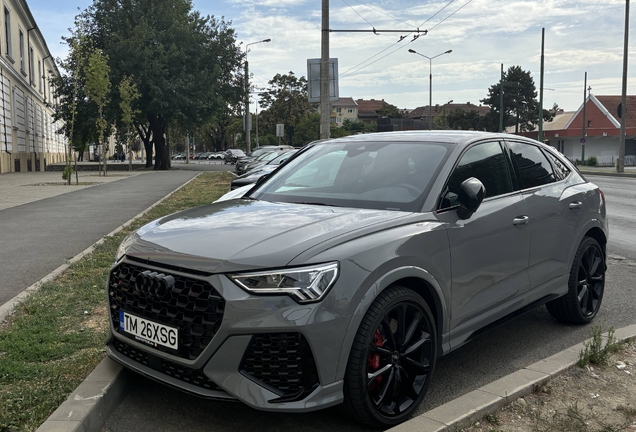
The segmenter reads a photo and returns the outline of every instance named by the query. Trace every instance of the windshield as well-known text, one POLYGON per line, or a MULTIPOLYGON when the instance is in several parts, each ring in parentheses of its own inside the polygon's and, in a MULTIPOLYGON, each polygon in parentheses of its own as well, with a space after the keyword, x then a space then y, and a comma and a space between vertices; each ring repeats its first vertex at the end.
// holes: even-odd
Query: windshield
POLYGON ((438 170, 448 153, 449 145, 438 143, 356 142, 332 142, 315 145, 284 166, 251 195, 252 198, 269 201, 301 203, 390 210, 418 211, 438 170))

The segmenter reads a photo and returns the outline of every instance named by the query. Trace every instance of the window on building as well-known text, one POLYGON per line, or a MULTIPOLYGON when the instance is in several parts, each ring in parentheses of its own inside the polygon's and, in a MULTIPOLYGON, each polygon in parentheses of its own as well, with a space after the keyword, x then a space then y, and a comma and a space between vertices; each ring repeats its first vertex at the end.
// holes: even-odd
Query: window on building
POLYGON ((342 123, 342 118, 338 117, 336 119, 336 123, 342 123))
POLYGON ((42 92, 42 70, 41 61, 42 60, 38 59, 38 89, 41 94, 42 92))
POLYGON ((5 54, 11 58, 12 57, 11 42, 11 26, 10 13, 9 9, 5 6, 4 10, 5 26, 5 54))
POLYGON ((336 108, 336 112, 339 114, 343 113, 342 112, 342 108, 336 108))
POLYGON ((31 84, 35 84, 34 73, 35 70, 34 65, 34 51, 32 46, 29 46, 29 79, 31 84))
POLYGON ((587 127, 591 127, 592 126, 592 122, 593 121, 589 120, 587 122, 587 127))
POLYGON ((353 108, 349 108, 348 111, 348 113, 352 114, 353 112, 354 114, 354 109, 353 108))
POLYGON ((19 40, 20 60, 20 69, 23 74, 26 74, 25 70, 24 51, 24 35, 23 31, 19 28, 19 40))

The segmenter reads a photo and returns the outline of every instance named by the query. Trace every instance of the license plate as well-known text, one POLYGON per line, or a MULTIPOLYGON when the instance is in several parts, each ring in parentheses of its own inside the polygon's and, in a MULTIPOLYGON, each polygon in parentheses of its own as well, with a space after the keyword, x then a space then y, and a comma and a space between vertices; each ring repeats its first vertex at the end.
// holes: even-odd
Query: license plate
POLYGON ((151 321, 128 313, 122 310, 119 317, 119 326, 120 330, 134 336, 135 339, 139 341, 155 347, 159 345, 176 350, 178 349, 178 329, 151 321))

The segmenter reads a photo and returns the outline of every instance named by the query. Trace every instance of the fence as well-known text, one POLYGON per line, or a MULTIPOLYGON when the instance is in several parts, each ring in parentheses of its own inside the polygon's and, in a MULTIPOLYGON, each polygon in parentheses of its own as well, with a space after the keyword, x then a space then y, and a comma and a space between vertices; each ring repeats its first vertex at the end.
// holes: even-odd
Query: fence
MULTIPOLYGON (((616 161, 619 156, 613 155, 609 156, 595 156, 597 160, 597 166, 616 166, 616 161)), ((626 155, 625 158, 624 166, 636 166, 636 155, 626 155)), ((580 162, 580 160, 575 158, 567 157, 573 163, 580 162)))

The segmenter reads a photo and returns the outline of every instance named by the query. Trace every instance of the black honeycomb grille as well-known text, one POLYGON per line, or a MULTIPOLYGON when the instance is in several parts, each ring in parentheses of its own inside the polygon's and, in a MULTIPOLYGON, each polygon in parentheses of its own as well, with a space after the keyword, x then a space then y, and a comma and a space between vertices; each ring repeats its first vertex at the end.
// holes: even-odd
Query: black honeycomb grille
POLYGON ((319 383, 317 371, 313 355, 307 341, 301 333, 271 333, 254 335, 245 353, 241 367, 241 372, 252 379, 268 388, 275 393, 281 396, 276 402, 301 400, 315 389, 319 383))
POLYGON ((179 328, 179 347, 177 352, 166 347, 157 346, 156 349, 176 355, 182 358, 191 360, 196 359, 210 342, 220 327, 224 312, 225 302, 215 289, 207 282, 192 278, 172 274, 175 280, 173 289, 162 299, 147 296, 135 289, 135 278, 148 268, 123 263, 111 271, 109 282, 109 295, 110 313, 114 328, 119 332, 119 314, 120 310, 167 325, 179 328))
POLYGON ((114 343, 115 349, 124 355, 157 371, 177 379, 208 390, 223 391, 220 387, 206 376, 202 371, 179 365, 175 363, 164 360, 152 355, 139 350, 134 347, 119 340, 115 339, 114 343))

